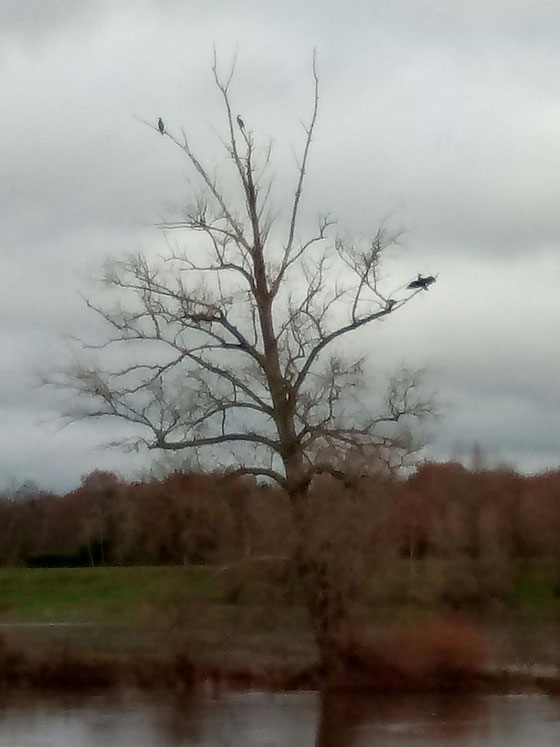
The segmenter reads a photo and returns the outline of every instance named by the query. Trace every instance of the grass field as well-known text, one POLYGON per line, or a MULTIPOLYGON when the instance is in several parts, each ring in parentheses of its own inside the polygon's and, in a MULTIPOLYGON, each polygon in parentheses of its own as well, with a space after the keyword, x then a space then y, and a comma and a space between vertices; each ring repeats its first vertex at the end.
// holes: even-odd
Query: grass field
POLYGON ((242 602, 245 591, 226 573, 209 566, 168 567, 121 567, 46 569, 0 568, 0 630, 18 643, 39 648, 55 645, 112 653, 133 651, 152 652, 169 644, 181 644, 198 655, 216 659, 226 654, 242 658, 282 657, 290 660, 309 659, 313 646, 305 612, 300 606, 270 606, 271 594, 254 592, 250 601, 242 602))
MULTIPOLYGON (((23 643, 39 647, 58 645, 108 652, 153 651, 171 642, 180 643, 196 655, 218 659, 225 656, 246 660, 252 658, 295 662, 308 660, 314 656, 312 637, 305 612, 290 587, 283 590, 265 576, 224 572, 209 566, 179 567, 125 567, 42 569, 0 568, 0 630, 23 643)), ((560 663, 560 606, 553 574, 543 568, 520 566, 513 575, 507 597, 496 606, 466 611, 483 623, 496 650, 504 650, 499 658, 556 659, 560 663)), ((416 619, 445 610, 414 601, 404 592, 410 569, 404 564, 372 580, 372 588, 383 590, 365 612, 372 626, 382 627, 389 622, 416 619)), ((415 577, 421 586, 424 577, 420 569, 415 577)))
POLYGON ((87 622, 122 623, 137 620, 150 609, 164 607, 171 599, 185 598, 198 598, 213 601, 219 597, 220 591, 217 575, 209 568, 198 566, 185 567, 117 567, 41 569, 0 568, 0 621, 18 622, 87 622))
MULTIPOLYGON (((265 602, 267 606, 280 607, 295 603, 293 590, 279 587, 287 580, 248 571, 241 574, 209 566, 135 566, 131 567, 59 568, 34 569, 20 568, 0 568, 0 622, 70 622, 129 623, 158 612, 170 611, 189 603, 249 607, 265 602)), ((555 620, 560 614, 560 598, 555 589, 555 575, 545 567, 520 565, 513 574, 503 602, 508 609, 538 620, 555 620)), ((415 592, 412 597, 407 593, 410 577, 408 565, 404 562, 392 565, 390 572, 384 569, 371 576, 372 604, 392 609, 405 608, 409 613, 412 607, 433 606, 430 602, 417 600, 429 597, 430 574, 423 563, 415 569, 413 586, 415 592)))

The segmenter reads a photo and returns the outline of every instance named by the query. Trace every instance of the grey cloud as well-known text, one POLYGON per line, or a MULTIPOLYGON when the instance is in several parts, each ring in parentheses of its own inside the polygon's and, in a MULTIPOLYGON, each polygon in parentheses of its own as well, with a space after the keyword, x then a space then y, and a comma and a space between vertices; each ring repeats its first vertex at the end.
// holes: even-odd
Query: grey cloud
POLYGON ((89 24, 102 13, 104 15, 112 4, 105 0, 54 0, 48 3, 37 2, 37 0, 24 0, 14 3, 9 0, 1 0, 0 5, 0 14, 2 18, 2 29, 0 33, 0 37, 7 38, 12 37, 18 40, 37 42, 46 35, 54 31, 59 32, 70 30, 75 25, 89 24))
POLYGON ((38 414, 36 409, 30 414, 24 409, 18 412, 10 411, 3 415, 3 428, 0 437, 0 478, 4 487, 10 484, 20 484, 25 480, 32 480, 42 487, 57 492, 69 490, 78 484, 81 476, 97 468, 115 471, 130 479, 148 469, 151 458, 145 453, 125 454, 121 451, 104 447, 112 437, 122 436, 122 431, 93 423, 74 425, 70 428, 65 428, 55 420, 56 414, 50 411, 38 414))

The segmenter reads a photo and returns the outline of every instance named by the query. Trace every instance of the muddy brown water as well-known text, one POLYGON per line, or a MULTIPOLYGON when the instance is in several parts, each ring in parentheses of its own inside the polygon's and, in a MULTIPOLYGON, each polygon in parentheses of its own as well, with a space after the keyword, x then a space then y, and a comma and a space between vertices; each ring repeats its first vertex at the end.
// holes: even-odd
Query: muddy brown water
POLYGON ((439 695, 378 696, 331 694, 325 697, 313 692, 282 693, 240 692, 213 693, 200 691, 188 695, 154 699, 132 693, 82 697, 6 696, 0 700, 0 747, 157 747, 350 747, 367 747, 381 745, 388 747, 483 747, 510 747, 555 746, 560 744, 560 699, 538 694, 445 696, 439 695))

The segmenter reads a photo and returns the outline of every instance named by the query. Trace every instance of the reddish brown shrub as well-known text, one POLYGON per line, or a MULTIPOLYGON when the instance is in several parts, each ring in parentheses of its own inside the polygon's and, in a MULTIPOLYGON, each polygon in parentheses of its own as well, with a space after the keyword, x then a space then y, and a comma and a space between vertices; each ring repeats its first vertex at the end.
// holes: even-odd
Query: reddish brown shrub
POLYGON ((473 627, 459 620, 440 618, 423 623, 410 625, 396 632, 393 644, 397 666, 413 680, 441 685, 446 684, 457 684, 480 673, 486 662, 487 657, 485 645, 480 634, 473 627))
POLYGON ((9 685, 18 681, 26 664, 26 659, 23 654, 9 643, 3 634, 0 634, 0 686, 9 685))
POLYGON ((481 634, 466 623, 456 619, 438 618, 426 622, 409 624, 403 627, 396 628, 373 640, 354 640, 349 644, 346 659, 347 671, 343 672, 342 681, 344 685, 371 687, 382 689, 436 689, 461 687, 483 672, 487 658, 486 647, 481 634))
POLYGON ((114 658, 106 656, 82 655, 61 651, 53 656, 47 656, 33 661, 29 664, 26 678, 31 686, 43 689, 81 690, 86 689, 102 689, 118 686, 122 678, 122 668, 120 662, 114 658))

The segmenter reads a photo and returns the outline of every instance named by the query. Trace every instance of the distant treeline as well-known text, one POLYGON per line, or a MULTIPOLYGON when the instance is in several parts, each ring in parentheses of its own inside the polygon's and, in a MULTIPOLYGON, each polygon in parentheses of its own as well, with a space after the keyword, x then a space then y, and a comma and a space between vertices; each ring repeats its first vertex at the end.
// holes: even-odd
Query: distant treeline
POLYGON ((0 565, 56 566, 163 564, 201 564, 223 562, 252 553, 283 551, 289 520, 285 499, 281 491, 266 487, 257 487, 254 482, 210 474, 174 474, 162 480, 155 479, 142 482, 125 482, 112 473, 96 471, 83 478, 80 488, 62 496, 37 491, 13 498, 0 497, 0 565))
MULTIPOLYGON (((289 555, 292 538, 289 508, 284 494, 277 488, 256 485, 255 481, 210 474, 173 474, 164 479, 131 483, 105 472, 95 472, 84 478, 78 489, 63 496, 40 493, 16 499, 0 498, 0 564, 8 565, 48 566, 122 564, 187 564, 228 563, 252 556, 289 555)), ((560 554, 560 471, 525 477, 509 470, 470 470, 456 463, 425 463, 407 479, 361 478, 355 489, 345 488, 331 477, 318 480, 308 508, 316 515, 317 543, 332 546, 334 535, 344 542, 358 534, 372 567, 397 558, 420 562, 430 558, 446 560, 448 594, 481 593, 463 571, 470 567, 481 583, 499 585, 510 561, 548 558, 555 563, 560 554)))

